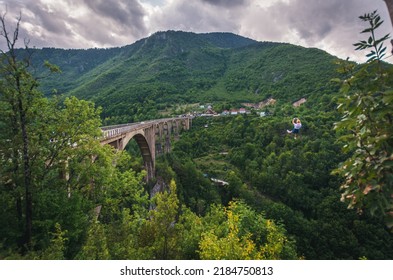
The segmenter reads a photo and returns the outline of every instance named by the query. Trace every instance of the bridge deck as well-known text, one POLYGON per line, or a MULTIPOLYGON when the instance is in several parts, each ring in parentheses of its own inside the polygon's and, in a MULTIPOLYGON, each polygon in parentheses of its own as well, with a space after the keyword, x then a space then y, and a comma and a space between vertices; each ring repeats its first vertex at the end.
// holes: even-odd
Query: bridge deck
POLYGON ((153 125, 170 122, 178 120, 187 120, 191 118, 189 117, 178 117, 176 118, 166 118, 154 120, 145 121, 134 123, 121 124, 117 125, 107 126, 101 127, 101 129, 103 133, 103 138, 100 140, 103 141, 112 138, 134 131, 142 129, 145 129, 152 126, 153 125))

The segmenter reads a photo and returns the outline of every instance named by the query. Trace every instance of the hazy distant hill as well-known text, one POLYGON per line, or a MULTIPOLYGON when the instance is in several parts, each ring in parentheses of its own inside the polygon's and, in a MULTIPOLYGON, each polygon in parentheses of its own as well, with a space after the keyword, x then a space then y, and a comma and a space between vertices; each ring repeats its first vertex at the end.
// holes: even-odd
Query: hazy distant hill
POLYGON ((125 47, 104 49, 68 50, 49 48, 35 50, 34 59, 36 65, 41 65, 45 59, 61 68, 62 74, 49 77, 42 82, 42 88, 47 95, 55 88, 59 94, 72 94, 81 98, 93 100, 104 108, 104 115, 126 116, 135 112, 135 104, 153 103, 168 106, 175 103, 208 102, 257 102, 271 96, 283 102, 291 102, 303 97, 316 100, 323 95, 330 92, 329 80, 337 75, 333 61, 337 58, 317 49, 310 49, 283 43, 259 42, 230 33, 217 33, 199 34, 177 31, 158 32, 125 47))

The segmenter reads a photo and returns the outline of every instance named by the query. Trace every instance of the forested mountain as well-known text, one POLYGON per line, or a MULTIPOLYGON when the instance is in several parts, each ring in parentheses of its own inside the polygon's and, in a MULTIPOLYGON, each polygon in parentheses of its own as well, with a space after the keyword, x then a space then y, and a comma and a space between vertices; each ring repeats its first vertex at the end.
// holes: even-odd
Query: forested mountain
POLYGON ((331 93, 329 81, 335 74, 334 57, 318 49, 309 49, 284 43, 259 42, 229 33, 219 33, 199 34, 183 32, 168 31, 156 33, 131 45, 119 48, 104 49, 72 50, 49 49, 35 50, 33 56, 36 65, 40 65, 45 60, 60 67, 62 74, 41 80, 42 89, 49 96, 54 88, 58 94, 73 95, 83 99, 91 100, 103 108, 103 117, 106 123, 119 123, 157 117, 157 109, 167 108, 179 103, 212 102, 220 102, 236 106, 243 102, 259 102, 269 97, 273 97, 281 103, 293 102, 301 98, 310 98, 317 105, 324 94, 331 93))

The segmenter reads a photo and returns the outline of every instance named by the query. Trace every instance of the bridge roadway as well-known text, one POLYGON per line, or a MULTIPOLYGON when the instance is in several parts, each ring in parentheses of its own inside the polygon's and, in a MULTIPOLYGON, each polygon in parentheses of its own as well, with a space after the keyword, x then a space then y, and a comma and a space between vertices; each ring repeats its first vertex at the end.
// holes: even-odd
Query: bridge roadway
POLYGON ((147 181, 151 180, 155 175, 155 159, 157 155, 170 152, 171 143, 172 139, 177 139, 181 131, 188 130, 191 126, 192 117, 186 116, 183 117, 167 118, 140 122, 101 127, 103 135, 100 141, 103 145, 108 144, 119 150, 124 150, 131 139, 135 139, 135 140, 139 147, 144 161, 145 168, 147 172, 147 181))

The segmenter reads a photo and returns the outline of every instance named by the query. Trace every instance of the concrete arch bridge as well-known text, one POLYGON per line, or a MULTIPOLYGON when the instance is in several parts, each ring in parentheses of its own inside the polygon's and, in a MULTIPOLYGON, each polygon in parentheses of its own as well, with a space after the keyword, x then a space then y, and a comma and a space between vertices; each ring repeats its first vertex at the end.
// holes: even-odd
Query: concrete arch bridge
POLYGON ((100 141, 103 145, 108 144, 119 150, 124 150, 131 139, 135 139, 135 140, 139 147, 143 158, 145 168, 147 172, 147 181, 149 181, 155 176, 155 162, 156 156, 165 153, 170 152, 171 148, 171 141, 178 139, 180 133, 184 130, 188 130, 191 127, 192 117, 177 117, 175 118, 167 118, 147 121, 136 123, 123 124, 110 126, 101 127, 103 134, 103 136, 100 141))

